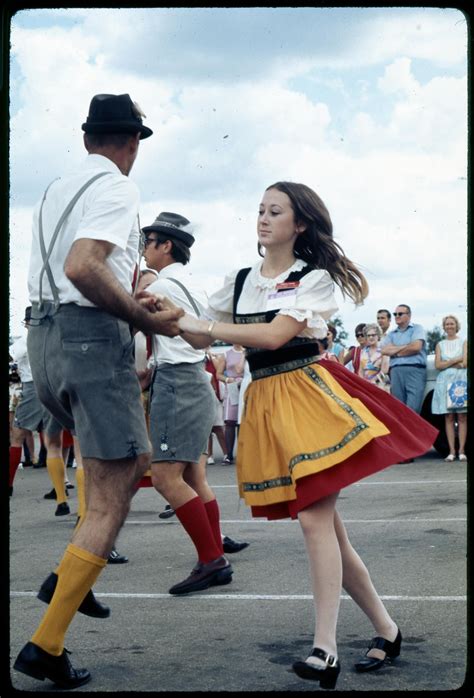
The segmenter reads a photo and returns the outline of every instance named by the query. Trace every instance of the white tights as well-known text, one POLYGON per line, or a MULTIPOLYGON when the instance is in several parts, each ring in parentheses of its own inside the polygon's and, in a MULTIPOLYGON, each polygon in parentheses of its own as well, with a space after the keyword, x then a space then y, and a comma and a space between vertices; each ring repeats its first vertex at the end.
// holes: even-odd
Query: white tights
MULTIPOLYGON (((397 626, 391 618, 377 593, 365 565, 351 544, 343 523, 335 508, 338 492, 316 502, 299 513, 298 517, 303 532, 310 568, 316 620, 313 646, 318 647, 337 657, 336 629, 339 609, 341 590, 342 586, 370 620, 377 634, 391 641, 395 639, 397 632, 397 626)), ((382 658, 386 655, 379 650, 372 650, 368 655, 382 658)), ((309 662, 319 665, 323 663, 316 658, 310 658, 309 662)))

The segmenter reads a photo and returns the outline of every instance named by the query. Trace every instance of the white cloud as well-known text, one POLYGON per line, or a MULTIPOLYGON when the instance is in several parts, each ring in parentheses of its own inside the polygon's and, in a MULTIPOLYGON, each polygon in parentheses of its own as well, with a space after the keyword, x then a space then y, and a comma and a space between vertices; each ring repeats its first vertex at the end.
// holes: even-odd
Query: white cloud
POLYGON ((193 252, 193 267, 210 291, 219 287, 225 272, 256 261, 255 215, 263 189, 281 178, 304 182, 320 193, 332 214, 336 239, 367 274, 372 292, 364 307, 354 311, 348 302, 340 306, 349 331, 360 321, 374 318, 377 307, 393 308, 399 302, 409 302, 426 324, 466 303, 466 125, 467 101, 465 21, 460 11, 428 8, 285 8, 218 9, 158 8, 146 10, 125 9, 29 11, 50 21, 51 25, 31 30, 24 15, 12 33, 12 55, 16 68, 12 92, 11 151, 12 287, 14 312, 24 309, 28 250, 24 232, 30 228, 30 207, 50 180, 84 156, 81 123, 85 120, 91 95, 100 92, 129 92, 147 114, 146 122, 156 133, 141 144, 139 157, 131 175, 139 184, 142 197, 141 224, 146 225, 162 210, 177 210, 201 226, 193 252), (308 78, 295 88, 288 79, 296 75, 308 78), (321 93, 322 86, 338 97, 330 102, 321 93))

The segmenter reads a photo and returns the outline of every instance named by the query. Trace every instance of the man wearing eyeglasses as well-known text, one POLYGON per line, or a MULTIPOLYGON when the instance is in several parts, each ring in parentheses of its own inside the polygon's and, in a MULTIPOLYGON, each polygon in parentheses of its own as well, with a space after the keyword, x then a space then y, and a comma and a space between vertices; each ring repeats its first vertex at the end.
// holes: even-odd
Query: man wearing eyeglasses
POLYGON ((391 394, 400 400, 417 413, 421 412, 424 391, 426 380, 426 352, 425 345, 426 341, 425 332, 422 326, 411 322, 411 310, 408 305, 402 304, 397 306, 393 314, 397 327, 387 334, 381 345, 382 354, 390 357, 390 368, 391 394))

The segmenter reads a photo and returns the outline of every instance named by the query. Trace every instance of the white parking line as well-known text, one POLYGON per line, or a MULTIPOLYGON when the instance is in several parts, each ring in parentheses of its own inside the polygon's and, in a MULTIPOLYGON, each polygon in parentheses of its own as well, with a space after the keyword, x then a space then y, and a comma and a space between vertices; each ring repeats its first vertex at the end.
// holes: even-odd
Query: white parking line
MULTIPOLYGON (((349 519, 343 518, 345 524, 359 524, 388 523, 392 524, 403 523, 442 523, 465 522, 467 521, 466 517, 455 517, 451 518, 432 518, 426 519, 422 518, 402 519, 349 519)), ((221 519, 220 524, 251 524, 255 525, 264 524, 298 524, 298 520, 282 519, 270 521, 265 519, 245 519, 227 520, 221 519)), ((170 521, 152 520, 126 520, 124 525, 179 525, 179 521, 175 519, 170 521)))
MULTIPOLYGON (((314 598, 310 595, 297 595, 299 594, 287 595, 255 594, 205 594, 193 596, 181 596, 180 600, 184 598, 194 601, 199 600, 246 600, 250 601, 257 600, 277 601, 284 600, 295 601, 306 600, 310 601, 314 598)), ((467 602, 467 596, 444 596, 440 595, 426 596, 386 595, 381 595, 380 598, 384 601, 414 601, 437 602, 467 602)), ((126 593, 102 592, 94 592, 95 597, 106 598, 131 599, 176 600, 175 596, 169 594, 149 593, 126 593)), ((9 597, 35 597, 37 592, 27 592, 11 591, 9 597)), ((351 600, 351 596, 341 595, 341 600, 351 600)))

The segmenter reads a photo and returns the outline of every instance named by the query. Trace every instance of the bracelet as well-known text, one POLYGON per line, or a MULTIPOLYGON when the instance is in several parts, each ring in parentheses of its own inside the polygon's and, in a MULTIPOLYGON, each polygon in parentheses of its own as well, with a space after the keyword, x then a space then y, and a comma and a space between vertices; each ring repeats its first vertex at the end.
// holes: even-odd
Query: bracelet
POLYGON ((212 331, 216 323, 216 322, 214 319, 209 325, 207 329, 207 333, 211 336, 212 336, 212 331))

